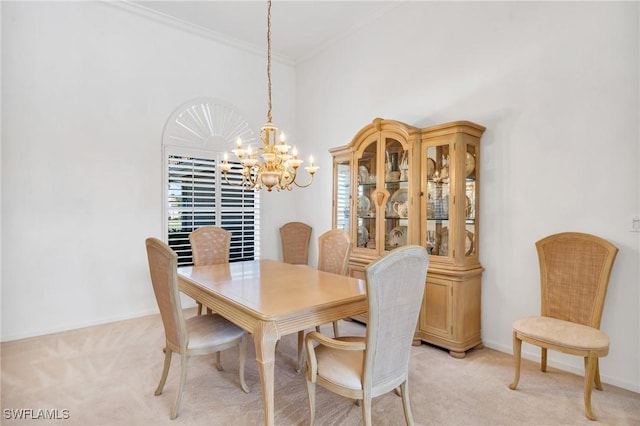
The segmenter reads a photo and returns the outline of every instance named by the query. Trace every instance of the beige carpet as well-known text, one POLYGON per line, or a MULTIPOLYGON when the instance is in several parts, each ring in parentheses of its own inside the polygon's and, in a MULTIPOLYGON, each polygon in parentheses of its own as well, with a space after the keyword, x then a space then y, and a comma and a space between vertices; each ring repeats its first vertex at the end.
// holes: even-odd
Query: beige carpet
MULTIPOLYGON (((225 370, 218 373, 210 356, 193 357, 190 362, 184 396, 178 419, 169 421, 169 411, 174 400, 179 370, 179 358, 175 355, 164 393, 156 398, 153 394, 161 373, 163 355, 161 349, 164 337, 159 315, 1 344, 1 379, 2 425, 260 425, 263 420, 259 379, 252 342, 248 348, 250 358, 246 368, 246 379, 253 392, 246 394, 239 388, 237 370, 237 350, 223 352, 222 359, 225 370), (18 409, 32 409, 32 418, 41 409, 68 419, 55 420, 17 420, 12 418, 18 409)), ((414 418, 418 425, 640 425, 640 394, 606 385, 604 392, 594 391, 592 402, 598 422, 591 422, 584 417, 582 377, 552 369, 547 373, 540 373, 536 364, 524 360, 519 389, 511 392, 507 386, 514 376, 511 355, 488 349, 470 351, 465 359, 454 359, 445 351, 424 344, 412 349, 410 389, 414 418)), ((296 336, 289 335, 280 342, 276 359, 275 422, 279 425, 308 425, 308 404, 304 376, 294 372, 296 336)), ((357 425, 362 423, 360 408, 350 401, 318 388, 317 397, 317 425, 357 425)), ((391 393, 373 400, 373 423, 379 425, 404 425, 401 398, 391 393)), ((364 327, 356 322, 340 322, 342 334, 364 335, 364 327)), ((323 330, 330 334, 330 325, 323 330)))

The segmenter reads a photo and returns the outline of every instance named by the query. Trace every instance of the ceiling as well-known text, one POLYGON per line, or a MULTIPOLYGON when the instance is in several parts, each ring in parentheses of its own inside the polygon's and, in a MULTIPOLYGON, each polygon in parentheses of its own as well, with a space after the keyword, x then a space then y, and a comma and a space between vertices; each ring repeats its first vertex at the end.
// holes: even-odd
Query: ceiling
MULTIPOLYGON (((308 0, 289 1, 281 0, 273 0, 272 9, 272 52, 274 57, 279 57, 294 63, 305 59, 324 47, 336 42, 381 16, 404 0, 373 1, 365 0, 354 1, 308 0)), ((266 52, 267 12, 267 1, 236 0, 232 1, 185 1, 179 0, 169 1, 125 0, 125 2, 149 14, 202 30, 214 37, 226 39, 251 49, 266 52)))

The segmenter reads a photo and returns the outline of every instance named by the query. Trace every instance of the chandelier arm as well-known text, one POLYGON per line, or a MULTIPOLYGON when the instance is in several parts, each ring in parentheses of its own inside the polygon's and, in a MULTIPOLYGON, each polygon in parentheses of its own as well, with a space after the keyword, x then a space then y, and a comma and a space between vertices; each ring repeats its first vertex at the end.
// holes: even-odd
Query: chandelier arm
POLYGON ((296 181, 294 179, 293 184, 300 188, 305 188, 310 186, 313 181, 314 177, 312 174, 311 177, 310 181, 306 184, 300 184, 296 181))
MULTIPOLYGON (((257 184, 257 180, 253 180, 249 177, 248 179, 244 174, 242 181, 239 183, 234 183, 228 180, 228 173, 224 173, 224 177, 225 181, 229 186, 240 187, 244 187, 248 190, 252 190, 257 184)), ((250 177, 250 172, 249 175, 250 177)))

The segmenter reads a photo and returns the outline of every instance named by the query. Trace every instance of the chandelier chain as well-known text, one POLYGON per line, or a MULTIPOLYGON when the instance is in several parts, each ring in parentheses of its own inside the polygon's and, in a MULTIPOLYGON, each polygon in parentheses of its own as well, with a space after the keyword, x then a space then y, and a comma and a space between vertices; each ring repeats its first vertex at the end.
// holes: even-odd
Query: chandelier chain
POLYGON ((270 0, 268 1, 267 24, 267 68, 268 90, 268 105, 267 122, 270 123, 272 122, 272 92, 271 85, 272 87, 271 76, 271 8, 272 2, 270 0))
POLYGON ((290 146, 285 141, 285 137, 272 122, 271 35, 271 12, 272 0, 268 0, 267 21, 267 66, 268 100, 267 123, 261 128, 260 137, 264 145, 255 150, 250 145, 245 149, 240 138, 236 139, 236 148, 232 151, 236 156, 242 168, 239 174, 235 174, 234 179, 240 177, 241 181, 230 182, 228 174, 232 169, 232 165, 229 161, 226 151, 219 166, 228 184, 242 187, 248 190, 259 190, 265 186, 269 192, 275 187, 278 191, 285 190, 292 190, 294 186, 305 188, 311 184, 318 167, 314 165, 312 156, 309 160, 309 166, 303 167, 311 177, 307 184, 300 184, 297 179, 298 171, 303 162, 298 156, 295 146, 289 154, 290 146), (276 137, 280 136, 279 143, 276 137))

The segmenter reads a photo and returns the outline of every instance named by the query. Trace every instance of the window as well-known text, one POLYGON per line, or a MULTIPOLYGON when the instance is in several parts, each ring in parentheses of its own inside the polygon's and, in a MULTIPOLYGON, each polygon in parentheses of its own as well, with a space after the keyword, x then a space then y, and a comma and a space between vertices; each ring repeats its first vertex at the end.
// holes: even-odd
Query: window
MULTIPOLYGON (((232 236, 230 255, 230 261, 259 259, 259 232, 260 228, 259 217, 259 193, 242 189, 226 182, 217 168, 217 153, 208 158, 202 155, 195 157, 174 153, 167 149, 166 161, 167 167, 167 242, 178 255, 179 266, 192 264, 192 254, 188 237, 192 231, 202 226, 211 225, 219 226, 231 232, 232 236)), ((242 179, 240 173, 230 174, 229 180, 232 184, 242 179)))
POLYGON ((238 136, 249 142, 255 139, 252 130, 235 109, 214 99, 200 98, 184 104, 175 111, 168 121, 163 134, 164 156, 164 206, 166 237, 167 244, 177 253, 179 266, 193 264, 189 235, 193 230, 206 225, 220 226, 232 233, 230 261, 251 260, 260 258, 260 193, 236 186, 242 179, 239 163, 228 175, 228 182, 217 168, 224 152, 232 149, 238 136))

